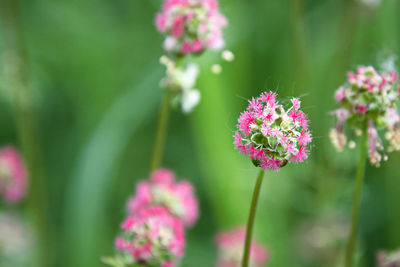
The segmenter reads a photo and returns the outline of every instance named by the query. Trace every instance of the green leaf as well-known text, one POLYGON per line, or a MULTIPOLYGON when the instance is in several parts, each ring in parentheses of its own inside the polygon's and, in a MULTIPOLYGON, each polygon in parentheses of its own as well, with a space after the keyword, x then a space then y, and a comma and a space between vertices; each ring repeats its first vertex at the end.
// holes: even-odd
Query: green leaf
POLYGON ((146 68, 147 74, 139 85, 131 88, 122 94, 111 106, 87 142, 77 160, 78 163, 73 175, 73 180, 68 189, 66 205, 66 228, 67 240, 71 246, 71 266, 78 267, 94 266, 99 253, 97 244, 105 242, 103 234, 104 224, 98 222, 106 221, 106 215, 103 211, 110 197, 109 190, 113 178, 112 172, 119 161, 124 149, 140 124, 154 113, 161 97, 158 80, 153 77, 161 77, 161 67, 154 67, 150 70, 146 68))

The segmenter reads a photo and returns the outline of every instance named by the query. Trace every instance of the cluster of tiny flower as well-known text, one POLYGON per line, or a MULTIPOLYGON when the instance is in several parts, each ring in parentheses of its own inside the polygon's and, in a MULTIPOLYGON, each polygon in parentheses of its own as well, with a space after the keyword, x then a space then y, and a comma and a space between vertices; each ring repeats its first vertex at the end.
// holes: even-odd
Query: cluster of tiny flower
POLYGON ((160 63, 166 66, 166 75, 161 81, 161 87, 166 89, 172 97, 172 105, 180 104, 183 112, 186 113, 190 113, 193 109, 200 101, 200 92, 194 88, 199 71, 199 69, 197 65, 193 63, 188 65, 185 70, 181 67, 176 65, 176 63, 166 56, 161 56, 160 63))
POLYGON ((311 135, 308 129, 308 122, 306 114, 300 110, 300 101, 294 97, 291 101, 292 106, 287 110, 276 101, 276 94, 272 92, 268 93, 264 92, 257 98, 253 98, 249 100, 249 104, 246 111, 242 112, 238 120, 238 129, 233 136, 235 148, 244 154, 249 155, 255 165, 264 169, 268 169, 276 171, 281 167, 285 166, 289 161, 294 162, 303 162, 308 156, 307 146, 311 141, 311 135))
POLYGON ((192 226, 198 218, 198 205, 192 185, 188 182, 184 181, 180 182, 175 182, 174 174, 169 170, 161 169, 154 172, 149 181, 144 181, 140 182, 136 190, 136 196, 132 197, 128 202, 128 218, 120 225, 124 233, 116 239, 115 245, 120 254, 113 258, 104 258, 103 261, 113 266, 128 266, 135 263, 139 263, 143 266, 151 266, 173 267, 183 255, 185 244, 185 226, 192 226))
POLYGON ((144 207, 154 205, 161 205, 167 208, 173 215, 182 220, 185 226, 189 227, 193 225, 198 218, 198 205, 197 200, 194 195, 194 190, 191 184, 187 181, 176 182, 175 179, 174 174, 168 170, 162 169, 155 172, 152 176, 149 181, 143 181, 138 184, 135 196, 130 199, 128 203, 128 210, 129 214, 135 214, 144 207))
MULTIPOLYGON (((245 240, 246 231, 245 227, 239 227, 230 231, 217 234, 215 239, 218 249, 218 254, 217 267, 240 267, 242 259, 243 252, 243 248, 245 240)), ((253 240, 251 244, 249 263, 249 267, 258 267, 265 266, 266 262, 268 259, 268 251, 263 247, 255 241, 253 240)))
POLYGON ((156 266, 169 267, 174 266, 175 260, 183 256, 184 249, 185 245, 184 228, 182 221, 175 217, 171 216, 167 209, 161 206, 150 206, 139 210, 135 215, 131 215, 120 225, 123 231, 123 235, 117 238, 115 242, 116 248, 125 255, 125 264, 141 263, 145 266, 156 266))
POLYGON ((27 179, 27 173, 23 162, 17 150, 10 146, 0 149, 0 194, 6 202, 12 203, 16 203, 20 201, 24 198, 26 193, 27 179))
POLYGON ((337 120, 336 128, 330 130, 330 137, 333 144, 340 153, 347 144, 347 138, 344 132, 344 127, 345 123, 355 130, 356 135, 360 135, 362 130, 366 130, 368 135, 369 158, 372 165, 379 166, 382 159, 387 160, 383 143, 378 134, 378 130, 382 129, 386 129, 385 137, 389 143, 388 152, 400 150, 400 117, 398 113, 396 104, 399 100, 399 89, 396 85, 398 78, 395 72, 387 72, 380 74, 372 67, 359 67, 356 74, 351 72, 347 75, 349 80, 347 86, 340 87, 335 94, 335 98, 341 107, 333 112, 337 120))
POLYGON ((191 53, 200 53, 206 49, 218 50, 224 47, 224 40, 222 36, 222 28, 227 25, 227 20, 219 11, 217 0, 165 0, 162 10, 156 17, 156 28, 167 36, 164 42, 164 48, 167 52, 171 52, 180 55, 185 55, 191 53))
POLYGON ((377 267, 395 267, 400 266, 400 250, 396 250, 398 251, 388 252, 386 252, 382 251, 377 254, 377 267))

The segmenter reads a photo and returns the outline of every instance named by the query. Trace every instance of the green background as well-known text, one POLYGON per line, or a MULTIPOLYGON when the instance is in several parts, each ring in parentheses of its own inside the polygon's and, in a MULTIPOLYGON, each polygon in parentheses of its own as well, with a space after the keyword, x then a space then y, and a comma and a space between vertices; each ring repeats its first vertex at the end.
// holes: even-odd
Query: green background
MULTIPOLYGON (((235 52, 235 61, 228 63, 222 61, 218 53, 208 52, 194 60, 200 63, 201 71, 197 86, 203 95, 200 104, 191 115, 184 115, 178 110, 172 111, 163 165, 175 171, 178 177, 186 178, 194 183, 201 207, 201 217, 197 224, 187 232, 187 247, 182 266, 200 267, 216 265, 216 249, 213 239, 217 231, 246 223, 256 171, 249 160, 233 149, 232 136, 239 113, 247 106, 246 100, 266 90, 276 91, 284 104, 293 96, 300 96, 304 112, 309 114, 314 139, 309 160, 299 165, 291 164, 277 173, 267 173, 262 189, 255 226, 255 237, 269 248, 271 256, 268 266, 335 266, 335 261, 341 257, 339 252, 326 262, 307 261, 302 256, 298 238, 299 226, 308 221, 316 221, 328 214, 348 219, 358 151, 349 150, 341 154, 335 153, 327 135, 334 122, 329 112, 335 108, 332 92, 346 80, 346 72, 362 64, 378 65, 386 57, 399 54, 400 0, 386 0, 375 10, 344 0, 256 0, 252 1, 220 0, 220 8, 230 21, 225 33, 227 48, 235 52), (224 66, 221 75, 211 74, 210 67, 215 62, 224 66)), ((30 97, 37 119, 45 181, 34 185, 41 188, 47 225, 45 233, 50 241, 46 254, 51 266, 91 267, 102 266, 99 257, 113 254, 113 242, 125 213, 125 202, 139 180, 147 178, 161 91, 159 83, 164 71, 158 61, 162 53, 162 38, 153 25, 155 13, 160 9, 160 0, 19 0, 17 4, 19 25, 27 55, 24 66, 28 71, 30 97)), ((400 172, 398 168, 400 153, 389 154, 389 161, 379 168, 367 167, 361 213, 362 258, 364 266, 373 266, 377 250, 400 248, 400 172)), ((10 28, 4 20, 0 20, 0 88, 0 144, 13 144, 20 147, 11 96, 12 86, 8 81, 6 53, 9 47, 5 39, 10 28)), ((17 207, 29 217, 36 212, 30 212, 32 197, 17 207)), ((2 12, 7 0, 0 0, 2 12)))

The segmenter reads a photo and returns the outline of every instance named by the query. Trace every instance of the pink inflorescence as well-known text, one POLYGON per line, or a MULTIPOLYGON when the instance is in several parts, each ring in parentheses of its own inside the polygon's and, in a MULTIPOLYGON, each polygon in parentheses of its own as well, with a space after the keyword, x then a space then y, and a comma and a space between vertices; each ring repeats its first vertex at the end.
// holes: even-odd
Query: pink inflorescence
POLYGON ((166 38, 164 42, 164 47, 167 52, 171 52, 179 54, 199 53, 207 49, 218 50, 224 47, 224 40, 222 34, 222 28, 227 25, 227 20, 219 11, 217 0, 165 0, 161 11, 156 15, 156 27, 160 32, 165 34, 166 38))
MULTIPOLYGON (((218 258, 217 267, 237 267, 241 266, 244 245, 246 232, 245 227, 239 227, 227 232, 222 232, 218 234, 215 239, 218 249, 218 258)), ((249 264, 250 267, 258 267, 265 266, 268 259, 268 251, 263 247, 255 241, 253 240, 251 244, 249 264)))
POLYGON ((198 218, 198 205, 192 185, 186 181, 176 182, 174 173, 166 169, 159 169, 153 173, 148 181, 143 181, 138 184, 136 191, 136 195, 128 201, 128 207, 129 217, 120 225, 124 233, 116 239, 115 246, 120 253, 113 257, 109 257, 103 258, 103 262, 113 266, 130 266, 135 263, 141 266, 151 266, 174 267, 179 259, 183 256, 185 243, 184 230, 184 226, 192 226, 198 218))
POLYGON ((300 110, 300 101, 294 97, 291 101, 292 106, 287 110, 276 101, 276 94, 272 92, 264 92, 257 98, 250 99, 246 111, 242 112, 238 120, 238 129, 233 136, 235 148, 244 154, 249 155, 255 165, 265 169, 276 171, 281 167, 285 166, 289 161, 294 162, 301 162, 308 158, 308 151, 307 146, 312 140, 310 131, 308 129, 308 122, 306 114, 300 110))
POLYGON ((370 163, 378 167, 382 159, 387 158, 382 140, 378 134, 378 130, 386 129, 385 137, 389 143, 388 151, 400 151, 400 118, 396 105, 399 100, 399 87, 397 86, 398 78, 395 72, 389 72, 379 73, 371 66, 367 67, 359 67, 356 73, 348 72, 348 84, 339 88, 335 94, 335 99, 340 106, 334 113, 337 120, 336 128, 331 129, 330 133, 331 141, 339 152, 343 150, 347 143, 347 138, 344 132, 344 125, 346 124, 354 129, 358 136, 363 130, 367 131, 368 139, 369 155, 370 163))
POLYGON ((196 221, 198 217, 198 203, 194 193, 193 186, 187 181, 182 181, 176 182, 174 173, 165 169, 161 169, 154 172, 148 181, 143 181, 138 184, 135 196, 130 199, 128 203, 128 209, 129 213, 134 215, 142 209, 152 205, 159 205, 163 206, 174 216, 182 220, 185 226, 192 226, 196 221))
POLYGON ((27 179, 27 173, 23 162, 18 151, 14 148, 10 146, 0 148, 0 193, 7 202, 11 203, 15 203, 21 201, 24 197, 26 193, 27 179))
POLYGON ((183 256, 184 249, 185 245, 184 228, 182 221, 172 216, 164 207, 158 206, 150 206, 139 211, 134 215, 127 218, 121 225, 124 234, 116 238, 115 243, 116 248, 127 258, 132 258, 131 263, 140 263, 144 266, 154 266, 171 267, 175 266, 175 262, 183 256))

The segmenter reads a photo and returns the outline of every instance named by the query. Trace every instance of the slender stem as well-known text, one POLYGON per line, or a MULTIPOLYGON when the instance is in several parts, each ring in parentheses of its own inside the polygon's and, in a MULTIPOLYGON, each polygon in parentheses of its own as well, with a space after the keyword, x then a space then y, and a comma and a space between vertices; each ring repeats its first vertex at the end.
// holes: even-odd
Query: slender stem
POLYGON ((153 151, 151 162, 151 171, 158 169, 160 165, 163 153, 163 150, 167 133, 167 129, 168 121, 170 110, 170 93, 166 92, 165 91, 162 101, 158 118, 158 121, 157 125, 153 151))
POLYGON ((4 39, 7 45, 7 66, 9 82, 9 87, 12 92, 15 115, 20 144, 27 166, 29 174, 29 189, 27 201, 29 214, 33 221, 38 234, 39 265, 44 267, 48 266, 52 253, 50 243, 49 226, 47 212, 48 208, 45 196, 46 192, 41 150, 38 125, 35 114, 36 108, 33 98, 33 93, 29 85, 29 81, 28 58, 26 52, 23 31, 18 5, 18 1, 10 0, 6 1, 0 1, 0 11, 3 24, 4 39))
POLYGON ((354 254, 356 243, 358 230, 359 218, 359 214, 361 198, 361 193, 365 171, 367 152, 367 131, 366 126, 363 131, 362 136, 360 142, 360 149, 359 160, 356 174, 354 194, 353 193, 352 213, 351 224, 351 228, 346 249, 345 266, 348 267, 352 267, 354 262, 354 254))
POLYGON ((242 263, 242 267, 247 267, 249 263, 249 258, 252 236, 254 222, 256 211, 257 204, 262 183, 265 171, 264 170, 260 170, 254 190, 251 204, 250 211, 247 224, 246 236, 244 250, 242 263))

